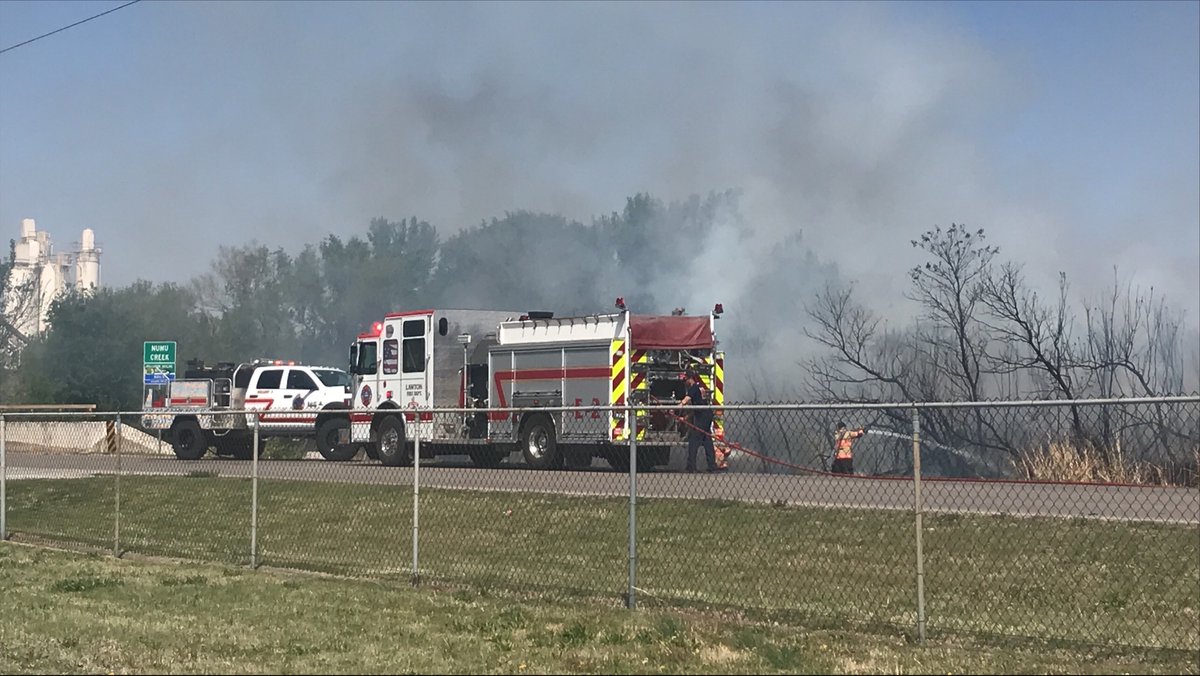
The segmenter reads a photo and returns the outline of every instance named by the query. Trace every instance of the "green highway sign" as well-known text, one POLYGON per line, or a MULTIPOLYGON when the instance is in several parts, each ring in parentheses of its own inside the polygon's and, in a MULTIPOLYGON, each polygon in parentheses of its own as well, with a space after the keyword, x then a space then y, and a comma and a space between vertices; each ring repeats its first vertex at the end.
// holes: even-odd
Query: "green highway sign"
POLYGON ((145 341, 144 346, 144 384, 164 383, 175 379, 176 352, 176 341, 145 341))

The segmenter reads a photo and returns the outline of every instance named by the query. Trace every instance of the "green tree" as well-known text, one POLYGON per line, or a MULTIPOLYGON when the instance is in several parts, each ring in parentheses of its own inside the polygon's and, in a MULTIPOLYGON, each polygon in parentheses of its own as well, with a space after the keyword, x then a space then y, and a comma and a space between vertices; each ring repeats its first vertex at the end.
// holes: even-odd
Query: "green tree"
POLYGON ((442 247, 433 285, 438 293, 430 295, 441 305, 470 308, 525 310, 549 310, 561 313, 596 311, 602 293, 597 284, 604 266, 613 264, 595 229, 557 215, 518 211, 465 230, 449 238, 442 247))
POLYGON ((126 288, 103 288, 91 293, 73 291, 63 294, 52 304, 49 314, 50 329, 26 348, 18 374, 26 398, 32 403, 95 403, 100 410, 135 410, 141 407, 143 340, 176 340, 181 360, 186 351, 209 343, 212 326, 207 318, 195 311, 195 297, 191 291, 172 284, 156 285, 140 280, 126 288))
POLYGON ((387 312, 435 304, 436 298, 430 287, 439 248, 439 237, 435 227, 414 217, 395 221, 379 218, 372 219, 365 239, 354 236, 345 241, 334 235, 329 236, 317 246, 319 276, 323 280, 324 296, 313 326, 319 326, 313 340, 332 359, 343 360, 342 348, 373 321, 380 319, 387 312))
POLYGON ((292 275, 292 259, 282 249, 270 250, 265 245, 252 244, 244 247, 221 247, 210 272, 202 276, 194 285, 203 311, 214 319, 216 329, 213 343, 209 346, 216 354, 207 358, 236 361, 264 357, 295 358, 299 348, 293 310, 287 303, 289 295, 287 286, 292 275))

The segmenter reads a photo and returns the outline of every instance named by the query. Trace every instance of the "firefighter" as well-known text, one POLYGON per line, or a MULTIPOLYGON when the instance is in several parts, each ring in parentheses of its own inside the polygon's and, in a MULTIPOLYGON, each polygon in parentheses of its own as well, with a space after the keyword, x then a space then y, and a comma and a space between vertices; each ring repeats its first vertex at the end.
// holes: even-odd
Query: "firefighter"
POLYGON ((838 474, 853 474, 853 458, 852 447, 855 440, 863 436, 866 431, 865 427, 854 430, 848 430, 844 422, 837 422, 835 438, 835 454, 831 472, 838 474))
MULTIPOLYGON (((706 468, 709 473, 718 471, 712 437, 713 411, 709 409, 692 411, 688 431, 687 473, 696 472, 697 451, 701 446, 705 449, 706 468)), ((680 405, 706 406, 710 404, 709 394, 696 371, 688 370, 686 376, 687 392, 680 405)))

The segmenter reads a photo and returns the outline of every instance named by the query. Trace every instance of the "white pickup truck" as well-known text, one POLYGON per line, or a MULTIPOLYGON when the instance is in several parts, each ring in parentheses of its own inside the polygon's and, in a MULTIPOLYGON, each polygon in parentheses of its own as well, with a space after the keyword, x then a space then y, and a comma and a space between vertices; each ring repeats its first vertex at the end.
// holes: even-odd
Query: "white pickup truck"
POLYGON ((239 364, 221 363, 210 367, 197 360, 191 360, 182 379, 170 382, 165 399, 146 398, 142 419, 143 429, 165 431, 178 459, 199 460, 211 447, 218 455, 250 460, 253 452, 253 428, 257 418, 260 437, 316 438, 318 451, 328 460, 348 460, 356 448, 339 442, 339 436, 344 439, 349 426, 343 411, 350 408, 350 376, 341 369, 264 360, 239 364), (344 414, 330 415, 339 410, 344 414))

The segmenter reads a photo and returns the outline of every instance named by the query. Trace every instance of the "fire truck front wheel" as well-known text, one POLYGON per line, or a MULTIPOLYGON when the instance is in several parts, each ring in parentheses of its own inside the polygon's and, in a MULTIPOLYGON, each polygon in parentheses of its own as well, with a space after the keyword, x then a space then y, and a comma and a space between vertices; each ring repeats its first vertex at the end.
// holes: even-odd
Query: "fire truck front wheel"
POLYGON ((529 418, 521 428, 520 445, 525 462, 533 469, 548 469, 560 466, 562 458, 558 450, 554 425, 549 417, 540 414, 529 418))
POLYGON ((380 422, 378 430, 378 456, 381 463, 388 466, 406 466, 412 463, 412 456, 405 435, 403 420, 396 414, 385 418, 380 422))
POLYGON ((184 418, 176 421, 171 429, 173 450, 178 458, 184 460, 197 460, 204 456, 208 449, 208 443, 204 432, 197 421, 191 418, 184 418))
POLYGON ((347 461, 353 458, 358 452, 358 447, 353 444, 339 444, 339 438, 341 430, 349 430, 350 424, 348 419, 341 417, 331 417, 322 421, 316 430, 316 439, 317 449, 324 459, 331 461, 347 461))

